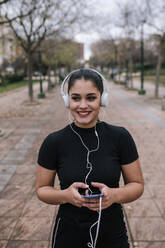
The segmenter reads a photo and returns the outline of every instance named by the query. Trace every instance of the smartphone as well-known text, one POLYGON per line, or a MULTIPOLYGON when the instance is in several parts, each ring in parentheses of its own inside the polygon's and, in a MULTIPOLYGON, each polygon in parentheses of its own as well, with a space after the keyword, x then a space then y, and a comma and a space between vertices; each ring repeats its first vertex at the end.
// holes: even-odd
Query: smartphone
POLYGON ((100 194, 96 194, 86 195, 82 196, 87 199, 99 198, 104 196, 102 193, 100 194))

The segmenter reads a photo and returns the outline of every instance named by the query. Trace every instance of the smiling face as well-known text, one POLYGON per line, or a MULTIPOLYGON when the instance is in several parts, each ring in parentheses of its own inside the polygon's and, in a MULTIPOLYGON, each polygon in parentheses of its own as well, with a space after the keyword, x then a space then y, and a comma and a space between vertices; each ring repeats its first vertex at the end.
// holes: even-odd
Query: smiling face
POLYGON ((70 110, 77 126, 84 128, 90 128, 96 125, 98 118, 100 107, 100 101, 101 95, 99 90, 95 87, 94 83, 90 80, 86 80, 82 78, 76 80, 70 89, 69 93, 70 105, 70 110))

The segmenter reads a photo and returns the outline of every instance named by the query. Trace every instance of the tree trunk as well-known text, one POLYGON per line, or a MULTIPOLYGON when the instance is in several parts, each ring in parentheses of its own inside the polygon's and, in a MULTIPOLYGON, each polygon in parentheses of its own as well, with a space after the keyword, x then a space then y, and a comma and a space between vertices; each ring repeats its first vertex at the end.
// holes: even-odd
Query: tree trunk
POLYGON ((29 99, 32 103, 33 99, 33 88, 32 73, 32 54, 30 52, 27 54, 28 60, 28 89, 29 99))
POLYGON ((158 98, 159 96, 159 90, 160 76, 160 71, 162 62, 162 58, 161 49, 162 51, 161 47, 161 43, 160 41, 160 46, 158 52, 158 57, 156 69, 156 73, 155 88, 155 98, 158 98))
POLYGON ((128 60, 126 60, 126 72, 125 83, 125 87, 128 88, 129 84, 129 69, 128 60))
POLYGON ((50 91, 51 91, 52 87, 50 86, 52 86, 51 79, 50 70, 51 72, 51 67, 52 66, 48 65, 48 85, 47 90, 50 91))
MULTIPOLYGON (((118 61, 118 79, 117 79, 119 84, 121 84, 121 80, 122 80, 121 77, 122 76, 122 71, 123 71, 122 64, 119 58, 119 61, 118 61)), ((120 58, 120 57, 119 57, 120 58)))
POLYGON ((118 78, 117 80, 120 85, 121 82, 121 74, 120 69, 119 67, 118 78))
POLYGON ((129 74, 130 84, 130 88, 133 89, 133 60, 131 55, 129 62, 129 67, 130 69, 129 74))

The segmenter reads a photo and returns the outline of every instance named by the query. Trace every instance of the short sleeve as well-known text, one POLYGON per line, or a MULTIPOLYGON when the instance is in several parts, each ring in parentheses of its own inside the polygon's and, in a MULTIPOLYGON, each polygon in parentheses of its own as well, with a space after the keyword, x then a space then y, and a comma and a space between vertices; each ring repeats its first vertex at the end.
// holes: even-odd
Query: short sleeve
POLYGON ((122 133, 120 134, 119 141, 119 151, 120 163, 121 165, 125 165, 133 162, 138 159, 139 156, 138 153, 135 143, 130 133, 124 128, 122 128, 122 133))
POLYGON ((38 164, 47 169, 54 170, 58 169, 57 168, 57 151, 55 143, 51 134, 47 136, 43 142, 40 148, 38 156, 38 164))

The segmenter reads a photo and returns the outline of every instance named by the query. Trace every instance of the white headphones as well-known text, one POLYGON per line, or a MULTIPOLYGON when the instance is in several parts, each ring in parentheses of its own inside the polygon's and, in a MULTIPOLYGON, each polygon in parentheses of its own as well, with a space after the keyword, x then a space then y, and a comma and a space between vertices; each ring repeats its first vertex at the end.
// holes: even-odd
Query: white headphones
MULTIPOLYGON (((104 90, 101 96, 101 106, 106 106, 108 103, 109 90, 105 79, 102 74, 97 71, 94 69, 88 68, 88 70, 90 70, 98 74, 101 78, 103 82, 103 86, 104 90)), ((74 72, 77 72, 81 69, 76 69, 78 70, 75 70, 68 74, 63 81, 61 87, 61 94, 63 98, 65 106, 68 108, 69 108, 69 94, 67 93, 65 93, 64 88, 66 82, 71 76, 74 72)))

